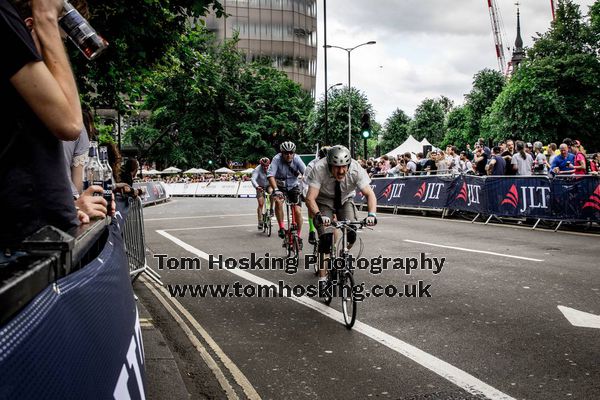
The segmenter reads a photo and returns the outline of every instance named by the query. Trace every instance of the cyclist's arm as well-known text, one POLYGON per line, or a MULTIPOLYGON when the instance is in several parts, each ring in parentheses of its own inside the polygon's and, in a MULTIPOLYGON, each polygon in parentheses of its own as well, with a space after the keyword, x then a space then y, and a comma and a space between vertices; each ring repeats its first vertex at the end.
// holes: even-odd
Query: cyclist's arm
POLYGON ((269 184, 272 190, 274 191, 278 190, 276 180, 274 176, 269 176, 268 178, 269 184))
POLYGON ((363 194, 367 200, 367 203, 368 213, 372 213, 375 214, 377 210, 377 201, 376 196, 369 184, 367 186, 361 189, 360 189, 363 194))
POLYGON ((260 172, 256 170, 258 169, 255 169, 252 174, 251 181, 252 184, 255 189, 258 189, 258 185, 259 187, 257 180, 259 173, 260 172))
POLYGON ((320 212, 319 208, 316 201, 320 191, 319 188, 313 186, 309 186, 307 194, 305 200, 307 207, 312 214, 313 215, 315 215, 320 212))

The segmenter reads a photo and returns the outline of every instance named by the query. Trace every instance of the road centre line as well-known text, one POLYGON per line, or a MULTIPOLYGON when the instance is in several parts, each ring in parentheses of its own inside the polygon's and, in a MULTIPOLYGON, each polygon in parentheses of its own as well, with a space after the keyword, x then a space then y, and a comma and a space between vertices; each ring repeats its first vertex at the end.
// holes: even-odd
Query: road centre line
POLYGON ((244 214, 222 215, 209 215, 199 216, 179 217, 151 218, 143 220, 146 222, 153 221, 181 220, 192 219, 208 218, 231 217, 252 216, 252 215, 256 216, 256 213, 252 213, 250 214, 244 214))
POLYGON ((407 239, 403 239, 406 242, 417 244, 421 244, 436 247, 446 248, 451 249, 468 252, 478 253, 498 256, 502 257, 519 259, 524 260, 538 262, 543 262, 543 259, 538 259, 525 257, 506 254, 498 253, 487 251, 470 249, 439 244, 435 244, 427 242, 416 241, 407 239))
MULTIPOLYGON (((358 332, 410 359, 456 385, 466 391, 474 395, 481 396, 493 400, 514 400, 513 398, 489 385, 466 372, 395 337, 357 320, 353 329, 358 332)), ((304 296, 300 297, 289 297, 289 299, 308 307, 342 324, 343 320, 342 313, 328 306, 304 296)), ((155 230, 158 234, 170 240, 187 251, 208 261, 209 255, 162 230, 155 230)), ((225 269, 225 271, 258 285, 277 286, 272 282, 242 270, 236 269, 225 269)))

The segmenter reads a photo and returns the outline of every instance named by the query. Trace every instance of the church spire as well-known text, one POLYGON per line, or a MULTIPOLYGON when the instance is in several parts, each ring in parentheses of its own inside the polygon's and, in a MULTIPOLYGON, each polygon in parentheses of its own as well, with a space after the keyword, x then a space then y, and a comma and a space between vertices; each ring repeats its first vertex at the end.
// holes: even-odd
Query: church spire
POLYGON ((523 48, 523 41, 521 36, 520 17, 520 11, 519 7, 520 3, 517 1, 517 36, 515 41, 515 45, 511 61, 512 71, 514 72, 518 67, 525 57, 525 52, 523 48))

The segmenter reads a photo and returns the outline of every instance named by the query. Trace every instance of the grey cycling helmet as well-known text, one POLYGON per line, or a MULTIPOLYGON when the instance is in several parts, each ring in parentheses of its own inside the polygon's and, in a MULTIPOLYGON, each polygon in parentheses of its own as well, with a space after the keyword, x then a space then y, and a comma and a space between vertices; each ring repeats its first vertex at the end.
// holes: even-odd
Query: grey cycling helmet
POLYGON ((351 160, 351 155, 349 150, 345 147, 341 145, 337 145, 330 148, 327 154, 327 161, 329 165, 334 166, 346 166, 350 164, 351 160))
POLYGON ((280 151, 283 152, 295 152, 296 148, 296 146, 293 142, 289 141, 285 141, 287 142, 283 142, 280 146, 280 151))

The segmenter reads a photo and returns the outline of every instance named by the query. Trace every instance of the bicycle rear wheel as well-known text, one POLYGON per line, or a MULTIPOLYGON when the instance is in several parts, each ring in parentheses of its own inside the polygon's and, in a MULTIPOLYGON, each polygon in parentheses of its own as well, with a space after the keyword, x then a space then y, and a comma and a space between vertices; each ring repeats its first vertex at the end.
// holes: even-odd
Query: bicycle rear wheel
POLYGON ((298 236, 295 234, 294 233, 292 240, 291 257, 297 261, 298 261, 299 258, 300 248, 298 236))
POLYGON ((357 303, 353 289, 354 287, 354 281, 353 276, 350 272, 346 271, 341 274, 340 279, 340 289, 342 301, 342 310, 345 324, 348 329, 351 329, 354 324, 356 319, 357 309, 357 303))
POLYGON ((318 240, 317 240, 313 246, 313 256, 315 257, 316 261, 313 265, 315 276, 318 276, 320 267, 320 261, 321 255, 319 254, 318 247, 319 247, 318 240))

